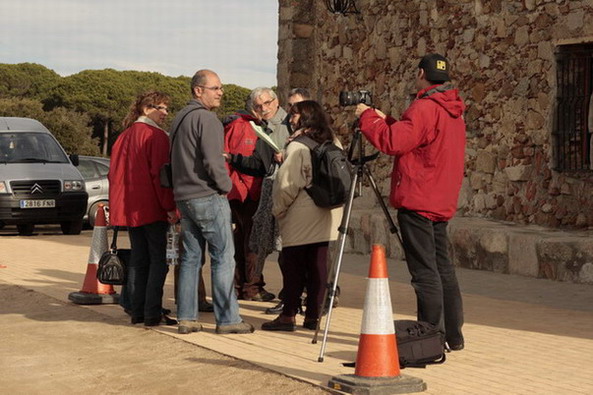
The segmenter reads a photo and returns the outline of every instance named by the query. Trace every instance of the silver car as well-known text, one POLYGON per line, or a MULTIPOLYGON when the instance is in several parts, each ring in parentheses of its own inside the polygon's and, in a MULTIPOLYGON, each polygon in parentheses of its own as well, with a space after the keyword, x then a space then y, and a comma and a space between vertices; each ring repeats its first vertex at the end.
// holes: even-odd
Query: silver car
POLYGON ((35 224, 60 224, 63 234, 75 235, 81 232, 88 195, 85 190, 83 178, 75 166, 78 162, 77 154, 68 156, 55 138, 45 126, 33 119, 12 117, 0 117, 0 225, 16 225, 20 235, 27 236, 33 235, 35 224))
POLYGON ((99 204, 104 204, 106 211, 106 215, 108 214, 109 200, 109 184, 107 176, 109 169, 109 159, 100 157, 84 156, 79 156, 79 162, 78 169, 84 178, 86 189, 88 196, 87 211, 85 214, 84 220, 88 222, 90 226, 94 226, 97 212, 99 204))

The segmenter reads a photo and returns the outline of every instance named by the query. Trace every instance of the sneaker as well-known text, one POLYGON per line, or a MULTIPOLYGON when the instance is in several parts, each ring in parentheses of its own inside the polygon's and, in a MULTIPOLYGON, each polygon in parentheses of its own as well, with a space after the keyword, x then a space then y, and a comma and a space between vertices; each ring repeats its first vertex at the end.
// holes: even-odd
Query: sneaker
POLYGON ((268 307, 265 311, 266 314, 273 315, 278 315, 282 313, 284 305, 283 301, 280 301, 276 306, 269 308, 268 307))
POLYGON ((263 323, 261 327, 262 330, 273 331, 287 331, 291 332, 296 330, 296 324, 293 322, 288 322, 288 323, 280 321, 280 317, 277 317, 277 318, 271 321, 263 323))
POLYGON ((223 325, 217 325, 215 332, 218 334, 244 334, 253 333, 255 330, 254 326, 243 321, 237 324, 223 325))
POLYGON ((198 332, 202 330, 203 329, 201 324, 200 324, 196 321, 187 321, 183 320, 179 322, 178 331, 179 334, 188 334, 192 332, 198 332))

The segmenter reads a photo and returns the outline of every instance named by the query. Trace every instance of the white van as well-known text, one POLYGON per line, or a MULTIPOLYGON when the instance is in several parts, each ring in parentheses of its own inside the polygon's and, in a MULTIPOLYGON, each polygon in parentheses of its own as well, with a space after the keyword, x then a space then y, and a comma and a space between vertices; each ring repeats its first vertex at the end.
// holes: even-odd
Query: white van
POLYGON ((73 155, 69 157, 48 129, 39 122, 30 118, 0 117, 0 227, 6 225, 16 225, 20 235, 29 235, 33 233, 35 224, 60 224, 63 234, 79 234, 82 228, 88 197, 82 176, 75 166, 78 162, 78 155, 73 155))

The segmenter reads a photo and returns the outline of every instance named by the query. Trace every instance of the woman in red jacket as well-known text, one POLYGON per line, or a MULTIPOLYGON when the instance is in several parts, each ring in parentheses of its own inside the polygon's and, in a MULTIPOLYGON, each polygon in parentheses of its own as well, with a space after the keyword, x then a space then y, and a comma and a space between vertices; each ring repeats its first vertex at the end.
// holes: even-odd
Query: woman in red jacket
POLYGON ((132 105, 123 123, 126 129, 118 138, 112 149, 109 175, 110 189, 110 223, 114 226, 127 226, 132 249, 127 287, 131 302, 131 324, 143 322, 145 326, 155 326, 162 322, 162 302, 163 288, 168 269, 166 262, 166 242, 167 222, 174 223, 178 221, 172 190, 160 187, 159 171, 163 164, 169 162, 169 142, 168 135, 160 126, 167 116, 170 99, 167 95, 159 92, 150 92, 140 95, 132 105))

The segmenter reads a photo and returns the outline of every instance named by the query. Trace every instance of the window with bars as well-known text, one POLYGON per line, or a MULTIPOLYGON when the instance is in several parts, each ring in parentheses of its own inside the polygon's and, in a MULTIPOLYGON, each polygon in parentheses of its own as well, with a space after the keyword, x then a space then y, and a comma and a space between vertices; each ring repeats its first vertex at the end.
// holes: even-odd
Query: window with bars
POLYGON ((593 130, 593 87, 592 83, 593 69, 593 44, 583 44, 581 45, 568 45, 559 47, 556 54, 557 68, 557 87, 556 110, 554 128, 555 160, 555 169, 561 171, 579 172, 592 170, 592 145, 591 134, 593 130))

